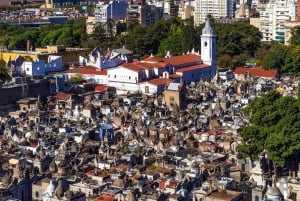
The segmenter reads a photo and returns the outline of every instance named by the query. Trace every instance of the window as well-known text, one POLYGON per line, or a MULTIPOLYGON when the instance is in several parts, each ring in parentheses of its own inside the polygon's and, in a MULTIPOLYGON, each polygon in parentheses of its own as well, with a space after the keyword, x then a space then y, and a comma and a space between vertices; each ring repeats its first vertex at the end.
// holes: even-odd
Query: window
POLYGON ((37 190, 35 193, 36 198, 39 198, 39 192, 37 190))
POLYGON ((131 80, 131 76, 129 76, 129 80, 131 80))
POLYGON ((172 104, 175 100, 173 96, 170 97, 170 101, 172 104))
POLYGON ((149 93, 149 86, 145 86, 145 93, 149 93))
POLYGON ((38 72, 40 69, 40 67, 37 67, 38 72))
POLYGON ((259 196, 256 195, 255 197, 255 201, 259 201, 259 196))
POLYGON ((26 71, 29 71, 29 68, 26 68, 26 71))
POLYGON ((204 46, 207 47, 207 42, 204 42, 204 46))
POLYGON ((114 75, 114 78, 116 78, 116 75, 114 75))

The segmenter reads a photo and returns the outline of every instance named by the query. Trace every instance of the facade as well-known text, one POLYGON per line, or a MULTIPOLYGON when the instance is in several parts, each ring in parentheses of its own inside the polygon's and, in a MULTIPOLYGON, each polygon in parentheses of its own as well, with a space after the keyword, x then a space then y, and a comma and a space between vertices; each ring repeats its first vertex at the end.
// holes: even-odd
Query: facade
POLYGON ((215 77, 216 74, 217 64, 216 47, 217 49, 216 40, 216 36, 208 20, 207 20, 205 24, 205 26, 202 31, 201 40, 201 59, 202 59, 204 64, 209 65, 210 65, 211 74, 211 78, 215 77))
POLYGON ((178 5, 175 5, 175 4, 174 0, 165 0, 163 3, 163 18, 165 19, 169 19, 173 17, 177 17, 178 15, 178 5))
MULTIPOLYGON (((173 82, 178 82, 181 78, 186 83, 197 82, 202 78, 209 80, 213 79, 216 75, 217 62, 216 59, 216 37, 208 19, 202 31, 201 40, 201 55, 193 50, 189 54, 183 55, 173 56, 168 52, 165 58, 162 59, 151 56, 141 61, 131 62, 132 54, 130 51, 125 48, 116 49, 109 53, 110 57, 106 56, 100 49, 96 48, 91 52, 88 59, 81 58, 80 62, 84 67, 84 63, 89 64, 93 63, 94 70, 95 72, 97 67, 100 74, 105 69, 107 73, 101 75, 103 76, 107 75, 107 82, 95 82, 99 84, 107 84, 108 86, 115 87, 118 93, 121 94, 131 92, 141 92, 147 94, 154 94, 161 93, 167 84, 173 82), (114 59, 119 59, 122 63, 116 64, 114 59)), ((74 74, 78 73, 85 76, 83 72, 80 69, 76 72, 65 72, 74 74)), ((90 77, 95 80, 92 76, 92 69, 91 72, 90 77)))
POLYGON ((129 24, 140 23, 138 24, 145 25, 151 25, 155 23, 157 21, 162 18, 162 9, 153 5, 144 4, 140 5, 134 4, 129 4, 127 10, 127 14, 126 19, 129 24))
POLYGON ((234 15, 234 11, 233 1, 231 0, 220 0, 216 1, 204 0, 196 0, 195 2, 194 15, 194 22, 195 26, 197 26, 205 22, 206 19, 208 15, 210 15, 214 18, 216 19, 225 18, 232 18, 234 15))
POLYGON ((125 18, 126 16, 127 3, 126 2, 122 0, 123 1, 111 1, 108 3, 101 2, 97 4, 96 3, 95 14, 95 23, 101 23, 106 24, 107 21, 111 19, 112 20, 115 22, 117 22, 120 20, 125 18))
POLYGON ((290 39, 292 36, 292 29, 296 27, 296 26, 300 26, 300 21, 295 21, 297 22, 291 22, 285 23, 285 39, 284 43, 285 45, 289 45, 290 43, 290 39))
POLYGON ((30 61, 24 61, 21 66, 21 73, 23 73, 27 75, 35 76, 44 75, 49 72, 57 72, 62 70, 62 57, 60 56, 56 56, 50 55, 48 58, 48 60, 46 64, 44 60, 30 61))
POLYGON ((110 68, 115 67, 125 62, 131 61, 133 56, 132 52, 123 47, 123 48, 112 50, 111 52, 107 52, 107 54, 104 52, 99 48, 94 48, 90 53, 87 58, 80 56, 79 59, 79 64, 83 66, 92 66, 101 70, 110 68))
POLYGON ((86 20, 86 33, 89 34, 93 34, 93 33, 95 29, 95 17, 93 16, 88 16, 88 18, 86 20))
POLYGON ((267 5, 265 9, 260 11, 260 30, 262 33, 262 37, 263 35, 262 41, 269 41, 273 40, 280 41, 285 41, 285 25, 286 23, 291 21, 295 21, 297 13, 296 11, 297 7, 297 1, 293 0, 282 0, 284 1, 271 0, 267 5))
POLYGON ((184 19, 189 19, 193 16, 193 12, 194 8, 192 5, 187 5, 183 2, 179 5, 178 12, 178 17, 181 19, 186 20, 184 19))
POLYGON ((173 105, 176 106, 182 110, 186 108, 186 89, 185 84, 182 80, 180 83, 171 83, 166 86, 164 92, 164 97, 166 104, 166 105, 171 106, 173 105))

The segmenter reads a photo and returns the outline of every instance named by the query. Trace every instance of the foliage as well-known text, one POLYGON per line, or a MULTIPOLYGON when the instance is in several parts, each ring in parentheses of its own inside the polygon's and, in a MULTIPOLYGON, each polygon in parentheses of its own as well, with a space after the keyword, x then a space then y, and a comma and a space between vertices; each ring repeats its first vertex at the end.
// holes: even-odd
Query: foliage
POLYGON ((48 24, 50 25, 44 25, 38 28, 25 28, 17 26, 11 25, 0 24, 0 32, 1 36, 4 36, 1 41, 2 41, 1 45, 5 45, 9 49, 26 50, 26 41, 30 40, 34 48, 37 47, 49 45, 61 45, 72 46, 72 47, 76 46, 81 47, 81 44, 86 40, 86 36, 85 19, 81 18, 76 20, 67 22, 69 23, 62 25, 58 24, 54 25, 48 24))
POLYGON ((2 66, 1 68, 0 66, 0 80, 4 82, 12 80, 11 79, 11 75, 10 77, 8 68, 2 66))
POLYGON ((268 44, 265 44, 264 47, 259 50, 257 55, 260 61, 259 63, 263 68, 268 69, 278 69, 282 74, 291 75, 299 75, 300 69, 300 55, 299 57, 300 49, 300 44, 299 46, 295 45, 296 46, 292 45, 287 46, 277 43, 272 43, 268 44))
POLYGON ((68 81, 71 82, 80 82, 84 81, 84 79, 82 75, 81 74, 77 74, 75 75, 71 77, 70 77, 68 81))
POLYGON ((296 98, 287 96, 283 97, 277 91, 272 91, 265 94, 261 97, 255 99, 244 111, 246 115, 251 117, 251 124, 243 129, 240 135, 243 139, 242 143, 238 147, 239 152, 244 159, 248 156, 252 159, 256 159, 261 152, 265 149, 269 150, 270 158, 273 160, 280 166, 284 166, 288 160, 295 155, 296 151, 300 149, 300 144, 298 143, 300 136, 300 106, 296 98))
POLYGON ((292 28, 291 33, 291 37, 289 41, 290 44, 293 45, 300 45, 300 26, 295 26, 297 27, 292 28))

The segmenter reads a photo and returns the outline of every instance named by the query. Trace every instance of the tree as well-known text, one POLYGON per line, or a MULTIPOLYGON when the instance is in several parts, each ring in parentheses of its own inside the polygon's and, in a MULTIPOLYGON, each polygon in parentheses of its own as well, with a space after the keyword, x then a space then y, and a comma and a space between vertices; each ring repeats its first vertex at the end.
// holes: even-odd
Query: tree
POLYGON ((300 45, 300 26, 295 26, 297 27, 292 28, 291 33, 291 38, 289 39, 289 43, 292 45, 300 45))
POLYGON ((219 56, 217 61, 218 67, 227 69, 231 69, 232 67, 232 57, 230 55, 226 54, 219 56))
POLYGON ((1 68, 0 66, 0 80, 4 82, 12 80, 11 79, 11 75, 10 77, 8 68, 2 66, 1 68))
POLYGON ((244 111, 246 115, 251 117, 251 124, 245 127, 241 133, 241 137, 243 138, 242 143, 238 147, 238 151, 244 158, 248 156, 252 159, 258 158, 258 154, 265 149, 269 150, 270 158, 280 166, 282 167, 286 165, 291 158, 295 157, 296 152, 300 149, 299 141, 300 133, 300 103, 293 97, 287 96, 283 97, 277 91, 271 91, 261 97, 255 99, 244 111))
POLYGON ((84 81, 84 79, 82 75, 81 74, 77 74, 75 75, 71 77, 70 77, 68 81, 71 82, 75 83, 76 81, 76 83, 84 81))
POLYGON ((279 45, 273 49, 267 54, 263 60, 264 65, 263 68, 268 69, 282 69, 282 68, 285 64, 285 59, 288 53, 288 47, 287 47, 283 45, 279 45))

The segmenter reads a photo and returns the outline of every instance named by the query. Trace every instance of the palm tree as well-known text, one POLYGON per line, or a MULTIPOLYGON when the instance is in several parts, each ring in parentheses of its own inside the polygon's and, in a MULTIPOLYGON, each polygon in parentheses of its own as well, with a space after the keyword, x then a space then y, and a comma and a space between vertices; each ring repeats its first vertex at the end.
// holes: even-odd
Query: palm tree
POLYGON ((4 82, 9 81, 11 80, 11 76, 9 74, 9 69, 5 67, 1 66, 3 67, 0 67, 0 80, 4 82))

